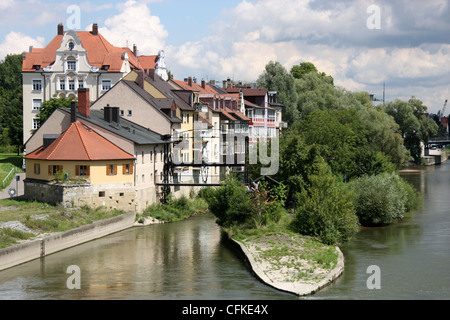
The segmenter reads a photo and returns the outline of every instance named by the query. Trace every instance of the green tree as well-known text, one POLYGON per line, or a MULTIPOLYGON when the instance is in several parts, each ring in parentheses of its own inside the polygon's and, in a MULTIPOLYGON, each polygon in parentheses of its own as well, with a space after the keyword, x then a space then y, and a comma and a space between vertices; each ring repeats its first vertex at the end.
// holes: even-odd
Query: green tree
POLYGON ((323 72, 319 72, 318 70, 313 63, 309 62, 302 62, 298 65, 294 65, 291 69, 290 72, 294 78, 298 79, 302 79, 306 74, 311 73, 311 72, 316 74, 322 79, 330 83, 330 84, 334 84, 334 80, 333 77, 327 75, 323 72))
POLYGON ((70 108, 73 98, 60 97, 56 97, 56 95, 54 95, 51 99, 44 102, 42 104, 39 110, 38 116, 38 126, 40 127, 50 116, 57 108, 70 108))
POLYGON ((294 77, 278 62, 271 61, 265 66, 265 70, 258 78, 256 84, 258 88, 266 88, 270 91, 277 91, 279 104, 280 103, 284 105, 283 112, 283 120, 291 124, 298 119, 298 112, 295 106, 297 98, 297 95, 294 89, 294 77))
POLYGON ((322 163, 317 174, 313 174, 308 177, 311 184, 309 188, 304 190, 298 194, 296 201, 295 217, 292 223, 294 230, 302 234, 316 237, 326 244, 340 244, 349 240, 359 231, 359 224, 352 201, 352 195, 342 182, 338 182, 334 176, 324 163, 322 163))
POLYGON ((9 142, 13 145, 17 146, 17 150, 19 155, 22 146, 23 132, 22 126, 23 120, 22 82, 22 76, 21 72, 22 66, 22 54, 17 54, 15 55, 7 55, 4 61, 0 61, 0 130, 2 131, 8 127, 9 142))
POLYGON ((413 159, 416 164, 421 164, 422 143, 427 144, 430 137, 436 135, 438 130, 438 125, 424 114, 428 108, 422 104, 422 102, 414 97, 412 97, 408 102, 397 99, 393 102, 388 102, 385 108, 386 112, 391 115, 399 126, 404 142, 405 147, 409 150, 413 159))

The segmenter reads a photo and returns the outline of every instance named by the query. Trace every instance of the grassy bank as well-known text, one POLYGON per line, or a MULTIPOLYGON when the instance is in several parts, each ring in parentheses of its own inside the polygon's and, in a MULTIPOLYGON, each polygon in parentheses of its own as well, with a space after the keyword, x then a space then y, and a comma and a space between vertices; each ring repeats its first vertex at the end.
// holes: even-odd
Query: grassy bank
POLYGON ((66 231, 101 220, 110 218, 124 213, 123 211, 117 210, 111 210, 101 207, 94 209, 88 207, 80 208, 65 208, 35 201, 19 200, 8 200, 0 200, 0 248, 4 248, 18 243, 25 240, 30 240, 41 234, 66 231))
POLYGON ((194 197, 190 199, 184 196, 177 199, 170 198, 166 204, 155 204, 148 207, 143 213, 144 214, 138 216, 136 220, 141 221, 145 218, 151 217, 160 221, 167 222, 171 222, 180 221, 188 218, 195 215, 208 212, 208 206, 207 202, 203 199, 198 197, 194 197))
POLYGON ((22 168, 21 170, 23 156, 22 154, 18 156, 17 154, 9 153, 0 153, 0 190, 9 185, 14 176, 14 174, 12 174, 6 179, 4 184, 3 185, 3 181, 11 170, 12 169, 14 169, 16 173, 17 172, 23 172, 22 168))

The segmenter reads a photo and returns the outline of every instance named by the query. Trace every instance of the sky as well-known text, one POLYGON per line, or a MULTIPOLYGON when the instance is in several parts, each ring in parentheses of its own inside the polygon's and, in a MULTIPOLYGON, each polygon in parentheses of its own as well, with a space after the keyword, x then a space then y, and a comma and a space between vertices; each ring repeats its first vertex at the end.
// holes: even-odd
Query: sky
MULTIPOLYGON (((333 76, 336 85, 351 91, 367 91, 382 100, 384 85, 386 101, 408 100, 412 95, 423 101, 430 113, 436 113, 443 108, 445 99, 450 98, 450 0, 444 0, 335 0, 113 0, 105 1, 1 0, 0 8, 0 61, 8 54, 22 53, 32 46, 38 48, 46 46, 56 34, 58 22, 77 31, 90 30, 92 23, 97 23, 102 34, 115 46, 137 46, 140 55, 156 55, 160 49, 165 51, 166 65, 176 79, 182 80, 190 76, 200 79, 222 81, 228 78, 238 81, 255 82, 269 61, 278 61, 289 71, 293 66, 303 62, 312 62, 320 72, 333 76)), ((445 113, 450 113, 450 105, 445 113)))

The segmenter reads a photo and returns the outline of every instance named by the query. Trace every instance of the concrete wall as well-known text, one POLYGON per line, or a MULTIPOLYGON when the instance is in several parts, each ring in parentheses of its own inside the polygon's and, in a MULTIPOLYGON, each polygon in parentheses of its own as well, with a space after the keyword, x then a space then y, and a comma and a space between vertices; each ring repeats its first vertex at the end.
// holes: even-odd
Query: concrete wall
POLYGON ((15 245, 4 249, 0 249, 0 270, 12 267, 22 263, 30 261, 68 248, 74 246, 105 236, 109 234, 123 230, 133 226, 135 219, 135 213, 128 213, 119 216, 104 220, 98 221, 88 225, 64 232, 56 233, 52 235, 26 243, 15 245))

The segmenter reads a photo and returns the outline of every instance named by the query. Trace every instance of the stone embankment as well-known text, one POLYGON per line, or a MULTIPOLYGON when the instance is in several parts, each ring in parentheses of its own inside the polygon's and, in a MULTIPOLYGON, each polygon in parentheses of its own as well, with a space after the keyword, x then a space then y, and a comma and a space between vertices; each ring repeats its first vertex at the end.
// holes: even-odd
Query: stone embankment
POLYGON ((332 282, 340 276, 344 270, 344 257, 341 251, 338 247, 330 247, 325 250, 336 250, 333 254, 337 254, 337 262, 329 265, 315 263, 311 256, 321 248, 310 248, 307 242, 308 238, 300 236, 271 237, 263 239, 239 241, 231 239, 242 251, 245 255, 252 270, 258 278, 268 285, 282 291, 289 292, 300 296, 311 295, 332 282))

